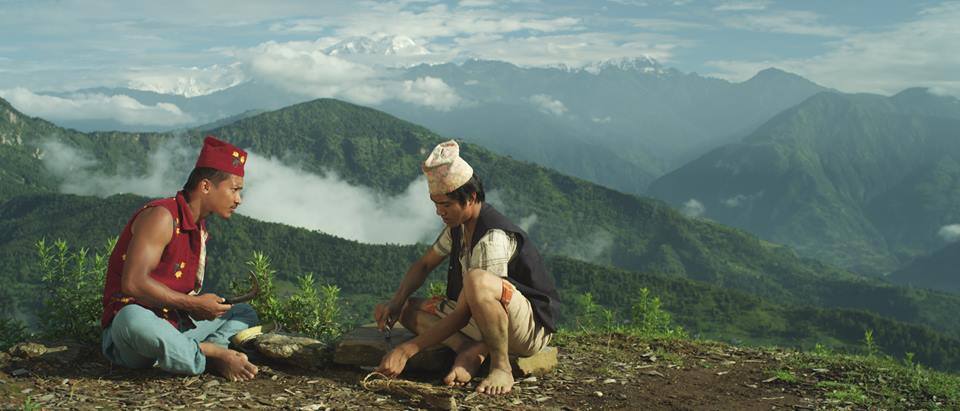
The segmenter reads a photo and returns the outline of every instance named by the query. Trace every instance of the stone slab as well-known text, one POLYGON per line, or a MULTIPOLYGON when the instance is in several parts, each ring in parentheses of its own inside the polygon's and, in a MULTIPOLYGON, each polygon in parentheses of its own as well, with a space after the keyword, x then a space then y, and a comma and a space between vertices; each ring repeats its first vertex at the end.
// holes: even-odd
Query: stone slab
MULTIPOLYGON (((384 338, 384 334, 379 331, 375 324, 367 324, 356 328, 343 336, 340 342, 335 349, 333 362, 338 364, 371 367, 378 366, 383 356, 398 345, 414 338, 414 334, 398 323, 392 329, 389 340, 384 338)), ((411 358, 407 364, 407 369, 426 371, 442 371, 449 370, 455 357, 455 353, 445 346, 437 345, 426 349, 411 358)))
POLYGON ((306 337, 287 335, 279 333, 267 333, 259 336, 253 341, 258 352, 271 359, 308 369, 322 367, 326 362, 325 353, 326 345, 318 340, 306 337))
POLYGON ((524 357, 510 356, 511 364, 514 374, 522 377, 531 376, 541 376, 551 372, 558 366, 558 351, 556 347, 547 346, 537 353, 528 357, 524 357))

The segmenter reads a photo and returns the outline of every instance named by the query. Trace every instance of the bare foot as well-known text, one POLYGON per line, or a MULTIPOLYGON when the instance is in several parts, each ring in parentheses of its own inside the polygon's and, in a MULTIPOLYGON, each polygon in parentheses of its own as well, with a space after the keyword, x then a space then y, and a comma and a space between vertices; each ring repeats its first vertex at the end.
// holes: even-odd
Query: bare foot
POLYGON ((478 371, 485 357, 486 347, 483 343, 477 342, 473 342, 458 354, 450 371, 443 381, 447 386, 463 386, 471 381, 473 377, 478 371))
POLYGON ((207 364, 212 371, 230 381, 242 381, 254 379, 258 372, 258 368, 250 362, 245 354, 210 343, 201 343, 201 349, 207 359, 207 364))
POLYGON ((514 381, 511 370, 505 370, 497 368, 491 368, 489 375, 477 386, 477 392, 495 395, 505 394, 510 392, 514 383, 514 381))

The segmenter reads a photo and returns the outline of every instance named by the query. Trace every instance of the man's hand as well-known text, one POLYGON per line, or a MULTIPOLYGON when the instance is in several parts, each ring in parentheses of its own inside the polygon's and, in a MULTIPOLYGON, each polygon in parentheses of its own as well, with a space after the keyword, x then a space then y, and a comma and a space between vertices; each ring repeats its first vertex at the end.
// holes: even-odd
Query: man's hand
POLYGON ((233 305, 223 304, 224 299, 215 294, 209 293, 194 297, 194 306, 188 311, 194 319, 201 320, 211 320, 219 317, 226 313, 233 305))
POLYGON ((379 366, 376 371, 388 377, 393 378, 398 376, 404 369, 408 359, 417 353, 417 347, 408 343, 404 343, 392 350, 384 356, 379 366))
POLYGON ((375 308, 374 316, 379 330, 383 331, 387 328, 392 328, 394 324, 399 318, 402 308, 403 303, 397 303, 392 300, 390 301, 378 304, 375 308))

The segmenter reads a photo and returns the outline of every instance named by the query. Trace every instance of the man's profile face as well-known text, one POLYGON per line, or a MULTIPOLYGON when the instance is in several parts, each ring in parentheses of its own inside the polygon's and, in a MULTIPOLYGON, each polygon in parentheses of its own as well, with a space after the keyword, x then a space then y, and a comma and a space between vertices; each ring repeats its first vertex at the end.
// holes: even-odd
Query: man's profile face
POLYGON ((468 207, 474 202, 473 198, 467 200, 466 204, 462 204, 444 194, 431 194, 429 198, 434 202, 436 210, 436 214, 443 220, 444 224, 450 227, 455 227, 462 224, 467 220, 469 216, 467 212, 468 207))
POLYGON ((244 181, 243 177, 230 174, 228 178, 222 181, 218 184, 214 184, 208 180, 204 180, 205 188, 206 202, 209 206, 211 213, 216 214, 225 219, 229 219, 238 206, 241 204, 241 192, 243 188, 244 181))

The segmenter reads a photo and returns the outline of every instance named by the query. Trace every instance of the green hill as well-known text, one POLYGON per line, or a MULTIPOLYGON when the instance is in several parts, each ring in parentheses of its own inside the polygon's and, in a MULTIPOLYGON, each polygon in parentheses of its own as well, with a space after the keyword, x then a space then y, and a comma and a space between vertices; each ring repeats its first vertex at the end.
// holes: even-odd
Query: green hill
POLYGON ((954 243, 927 256, 919 257, 905 266, 890 274, 887 278, 892 282, 904 285, 960 293, 960 276, 957 269, 960 265, 960 243, 954 243))
POLYGON ((709 219, 748 230, 766 239, 793 246, 802 254, 868 274, 888 273, 905 261, 943 246, 937 231, 960 218, 960 137, 960 105, 956 99, 935 96, 922 90, 908 90, 894 97, 821 93, 776 116, 740 142, 721 147, 652 183, 650 193, 677 206, 694 199, 702 204, 709 219))

